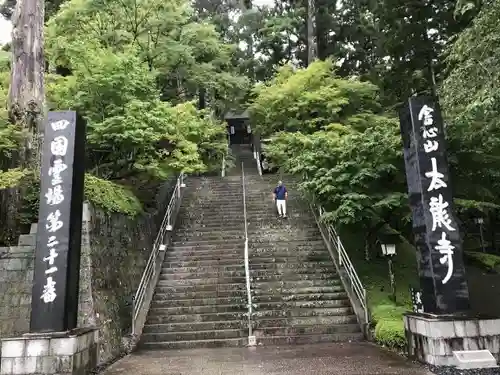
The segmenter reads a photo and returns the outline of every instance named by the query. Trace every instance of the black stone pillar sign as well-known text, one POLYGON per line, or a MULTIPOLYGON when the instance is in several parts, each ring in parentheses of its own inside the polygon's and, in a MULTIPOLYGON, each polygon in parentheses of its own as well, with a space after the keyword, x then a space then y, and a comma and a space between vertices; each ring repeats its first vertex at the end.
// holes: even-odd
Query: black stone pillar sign
POLYGON ((413 218, 413 229, 416 241, 423 308, 425 313, 442 314, 451 314, 459 312, 466 312, 469 308, 469 298, 462 253, 462 243, 457 222, 454 215, 454 208, 450 182, 442 117, 438 102, 430 97, 419 96, 411 97, 400 113, 400 120, 410 204, 413 218))
POLYGON ((39 217, 36 244, 34 277, 32 294, 30 331, 34 333, 47 332, 63 332, 76 328, 78 309, 79 275, 84 181, 85 123, 72 111, 49 112, 44 134, 44 143, 42 153, 39 217))

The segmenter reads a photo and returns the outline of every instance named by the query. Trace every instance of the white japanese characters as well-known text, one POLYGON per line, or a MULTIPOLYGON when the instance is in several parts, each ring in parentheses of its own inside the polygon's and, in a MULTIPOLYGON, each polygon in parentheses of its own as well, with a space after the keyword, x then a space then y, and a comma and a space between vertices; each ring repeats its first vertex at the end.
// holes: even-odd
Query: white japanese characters
MULTIPOLYGON (((441 237, 434 246, 434 250, 438 251, 442 255, 439 263, 448 265, 446 276, 442 280, 442 284, 446 284, 451 278, 453 274, 453 261, 454 247, 447 238, 447 233, 455 231, 449 211, 449 202, 446 202, 439 190, 448 187, 444 179, 444 174, 439 171, 436 158, 430 155, 431 169, 423 174, 430 180, 427 192, 436 192, 436 195, 431 196, 428 203, 429 207, 429 211, 432 217, 432 232, 441 231, 441 237)), ((439 150, 439 143, 437 139, 438 133, 438 129, 434 124, 433 114, 434 110, 425 104, 421 109, 418 115, 418 120, 422 122, 423 149, 426 154, 430 154, 439 150)))
POLYGON ((421 298, 422 294, 420 291, 416 291, 414 295, 414 311, 419 313, 423 313, 424 312, 423 305, 421 298))
MULTIPOLYGON (((59 244, 57 233, 64 225, 61 219, 61 211, 57 208, 65 199, 63 188, 64 173, 68 168, 64 161, 67 152, 69 140, 63 135, 56 135, 50 143, 51 160, 52 164, 47 172, 50 177, 50 186, 45 194, 46 202, 48 206, 53 208, 46 217, 45 226, 49 236, 46 246, 49 254, 42 259, 47 265, 47 269, 45 270, 46 282, 43 288, 41 299, 46 303, 53 303, 57 297, 56 283, 52 276, 58 271, 56 260, 59 254, 57 247, 59 244)), ((61 120, 49 124, 55 133, 66 129, 70 123, 68 120, 61 120)))

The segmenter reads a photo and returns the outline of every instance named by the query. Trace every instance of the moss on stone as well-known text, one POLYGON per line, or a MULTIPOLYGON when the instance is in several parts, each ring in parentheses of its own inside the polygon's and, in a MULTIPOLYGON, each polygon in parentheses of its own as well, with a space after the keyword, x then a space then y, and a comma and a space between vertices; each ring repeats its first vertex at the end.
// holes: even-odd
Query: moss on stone
POLYGON ((85 197, 95 206, 109 213, 121 213, 130 216, 135 216, 141 212, 142 212, 142 205, 133 193, 125 187, 89 174, 86 174, 85 179, 85 197))
MULTIPOLYGON (((129 216, 135 216, 142 212, 142 205, 132 191, 125 187, 89 174, 85 174, 85 197, 95 206, 109 213, 120 213, 129 216)), ((30 188, 30 199, 23 203, 25 210, 28 213, 26 218, 22 222, 30 223, 36 221, 39 192, 39 182, 34 180, 34 175, 32 170, 15 168, 4 172, 0 171, 0 190, 18 187, 22 187, 23 184, 30 188)))
POLYGON ((495 255, 481 252, 465 252, 465 257, 468 262, 480 268, 491 272, 500 273, 500 256, 495 255))

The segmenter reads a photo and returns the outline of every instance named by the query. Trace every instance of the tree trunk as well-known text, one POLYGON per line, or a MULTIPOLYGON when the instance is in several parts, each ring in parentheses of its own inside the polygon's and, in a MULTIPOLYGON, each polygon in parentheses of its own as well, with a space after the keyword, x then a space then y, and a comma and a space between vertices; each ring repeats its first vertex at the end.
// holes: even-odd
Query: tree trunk
POLYGON ((328 40, 327 36, 328 32, 328 25, 331 21, 328 14, 328 2, 324 0, 316 0, 315 6, 316 12, 316 41, 317 57, 321 60, 325 60, 328 56, 328 40))
MULTIPOLYGON (((254 49, 254 41, 253 34, 251 31, 247 36, 246 40, 247 46, 247 58, 250 63, 248 74, 251 82, 255 82, 256 77, 255 76, 255 72, 254 49)), ((243 0, 241 3, 241 8, 242 14, 252 9, 252 0, 243 0)))
MULTIPOLYGON (((12 19, 12 41, 11 50, 12 54, 11 77, 8 99, 9 120, 20 129, 26 131, 26 137, 20 149, 13 153, 8 167, 32 168, 37 179, 39 175, 41 158, 40 157, 45 108, 44 75, 45 65, 43 52, 44 0, 18 0, 12 19)), ((22 197, 26 192, 22 187, 18 186, 2 191, 0 201, 8 202, 8 206, 0 211, 0 225, 3 231, 8 234, 7 241, 15 241, 19 232, 19 216, 22 206, 22 197)))
POLYGON ((314 41, 314 0, 307 0, 307 54, 308 58, 307 63, 308 66, 313 62, 316 56, 314 41))
POLYGON ((199 98, 198 107, 200 110, 205 109, 206 105, 206 92, 204 87, 200 85, 198 95, 199 98))
POLYGON ((35 171, 39 171, 40 163, 40 155, 41 137, 43 133, 44 105, 45 98, 44 85, 44 69, 45 65, 43 52, 44 0, 18 0, 12 20, 12 54, 11 77, 8 100, 10 121, 27 132, 27 136, 22 149, 16 155, 13 165, 24 167, 34 167, 35 171))

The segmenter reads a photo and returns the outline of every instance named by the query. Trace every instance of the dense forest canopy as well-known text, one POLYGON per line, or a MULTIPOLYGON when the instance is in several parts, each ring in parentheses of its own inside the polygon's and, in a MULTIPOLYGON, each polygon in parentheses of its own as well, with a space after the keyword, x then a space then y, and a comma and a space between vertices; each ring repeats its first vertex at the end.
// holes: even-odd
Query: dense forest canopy
MULTIPOLYGON (((250 1, 218 0, 46 0, 44 4, 44 105, 46 109, 76 109, 88 120, 87 160, 86 167, 91 191, 116 189, 147 210, 154 187, 177 172, 206 173, 217 170, 227 149, 226 130, 222 119, 227 110, 248 108, 255 128, 275 141, 267 151, 272 161, 292 173, 307 177, 302 189, 322 201, 329 211, 328 218, 344 225, 362 224, 370 233, 387 224, 410 238, 405 179, 396 108, 414 93, 437 93, 444 108, 456 199, 462 212, 486 213, 497 208, 500 177, 499 97, 497 87, 500 31, 496 25, 500 10, 500 1, 446 0, 416 2, 407 0, 354 1, 286 0, 254 4, 250 1)), ((36 218, 37 172, 28 166, 19 150, 27 147, 26 135, 41 130, 29 128, 13 118, 9 86, 14 78, 10 54, 20 48, 14 42, 0 53, 0 101, 6 104, 0 110, 0 189, 29 191, 16 201, 14 225, 36 218)), ((16 0, 6 0, 0 13, 11 19, 16 0)))

